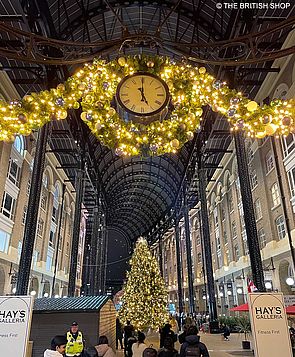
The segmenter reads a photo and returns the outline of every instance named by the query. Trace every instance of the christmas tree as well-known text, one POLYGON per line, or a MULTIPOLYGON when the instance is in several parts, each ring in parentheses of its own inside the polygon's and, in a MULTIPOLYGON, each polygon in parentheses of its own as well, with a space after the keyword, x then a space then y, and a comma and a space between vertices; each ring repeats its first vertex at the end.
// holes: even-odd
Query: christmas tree
POLYGON ((157 261, 151 252, 145 239, 141 238, 137 241, 135 250, 130 262, 131 270, 127 274, 127 281, 123 289, 124 293, 122 299, 122 306, 119 312, 119 319, 125 324, 129 320, 136 330, 142 330, 150 327, 154 329, 158 328, 164 324, 168 319, 167 306, 167 292, 163 278, 162 279, 157 261))

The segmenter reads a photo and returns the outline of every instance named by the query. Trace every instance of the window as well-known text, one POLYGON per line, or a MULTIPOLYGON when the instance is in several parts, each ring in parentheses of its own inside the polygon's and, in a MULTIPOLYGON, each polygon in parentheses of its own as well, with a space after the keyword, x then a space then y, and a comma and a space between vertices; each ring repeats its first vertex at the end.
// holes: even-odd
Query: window
POLYGON ((277 183, 274 183, 272 187, 271 188, 272 199, 273 203, 273 207, 275 207, 279 205, 280 203, 280 197, 279 188, 277 183))
POLYGON ((234 220, 231 225, 232 227, 232 233, 233 239, 236 239, 237 237, 237 228, 236 223, 234 220))
POLYGON ((237 261, 240 257, 239 248, 238 244, 235 244, 234 247, 234 259, 237 261))
POLYGON ((223 235, 224 244, 227 244, 228 242, 227 232, 225 231, 224 230, 223 235))
POLYGON ((49 239, 49 244, 51 247, 54 246, 55 237, 55 233, 52 229, 51 227, 49 239))
POLYGON ((55 186, 54 197, 53 205, 52 216, 52 221, 55 222, 57 221, 58 213, 59 201, 58 203, 59 197, 59 189, 58 185, 55 186))
POLYGON ((24 154, 24 140, 22 136, 16 136, 14 141, 13 146, 16 150, 17 151, 23 156, 24 154))
POLYGON ((12 220, 14 215, 15 203, 15 199, 10 196, 7 192, 4 192, 3 200, 2 202, 1 213, 7 217, 12 220))
POLYGON ((27 211, 27 206, 24 206, 23 214, 22 219, 22 224, 24 225, 26 221, 27 211))
POLYGON ((200 224, 198 219, 196 219, 195 222, 195 230, 198 230, 200 228, 200 224))
POLYGON ((252 190, 257 187, 258 183, 257 177, 256 170, 252 170, 252 172, 250 172, 250 180, 251 188, 252 190))
POLYGON ((221 211, 221 220, 224 221, 225 221, 226 217, 224 206, 222 204, 221 211))
POLYGON ((52 248, 48 247, 46 262, 46 269, 47 271, 51 271, 52 269, 53 260, 54 250, 52 248))
POLYGON ((266 243, 266 236, 263 228, 259 229, 261 230, 258 230, 258 236, 259 244, 259 248, 262 249, 265 247, 266 243))
POLYGON ((262 218, 262 215, 261 202, 259 198, 254 202, 255 218, 257 220, 258 220, 262 218))
POLYGON ((232 212, 233 212, 234 209, 233 196, 230 194, 228 198, 229 206, 229 211, 232 212))
POLYGON ((39 253, 38 251, 34 250, 32 263, 34 268, 35 267, 36 267, 38 261, 39 253))
POLYGON ((8 251, 10 240, 11 235, 8 233, 4 231, 0 230, 0 251, 5 253, 9 252, 8 251))
POLYGON ((200 252, 197 254, 197 262, 198 264, 202 262, 202 256, 200 252))
POLYGON ((38 220, 37 231, 37 235, 41 237, 42 237, 44 225, 44 221, 40 218, 38 220))
POLYGON ((27 197, 28 195, 29 197, 31 185, 31 181, 32 180, 28 179, 26 190, 27 197))
POLYGON ((52 221, 55 222, 57 221, 57 216, 58 212, 56 207, 53 206, 52 215, 52 221))
POLYGON ((276 220, 276 224, 279 238, 280 240, 284 238, 285 238, 286 234, 286 230, 285 223, 283 216, 279 216, 276 220))
POLYGON ((270 150, 266 155, 265 159, 266 169, 266 174, 268 174, 274 167, 274 163, 273 156, 270 150))
POLYGON ((218 223, 219 225, 218 218, 218 211, 217 207, 215 207, 213 212, 214 218, 215 229, 218 228, 218 223))
POLYGON ((47 188, 48 188, 48 176, 49 175, 45 174, 44 173, 42 182, 44 187, 47 188))
POLYGON ((11 182, 17 186, 19 186, 20 168, 17 164, 15 160, 10 159, 9 162, 8 172, 7 174, 8 178, 11 182))
POLYGON ((286 156, 291 153, 294 149, 295 147, 294 134, 290 133, 287 137, 284 138, 283 136, 282 140, 284 152, 285 156, 286 156))
POLYGON ((294 197, 295 195, 295 167, 294 167, 289 171, 288 171, 289 187, 290 185, 291 196, 294 197))
POLYGON ((22 241, 19 241, 18 244, 18 260, 19 260, 21 255, 22 249, 22 241))
POLYGON ((246 230, 243 230, 241 233, 243 243, 244 249, 244 254, 247 255, 249 254, 249 250, 248 246, 247 237, 246 230))
POLYGON ((47 200, 47 194, 45 190, 43 188, 41 196, 41 208, 44 210, 46 210, 47 200))
POLYGON ((254 153, 251 147, 248 149, 248 163, 249 163, 253 160, 254 156, 254 153))
POLYGON ((196 244, 199 246, 201 243, 200 236, 197 236, 196 239, 196 244))

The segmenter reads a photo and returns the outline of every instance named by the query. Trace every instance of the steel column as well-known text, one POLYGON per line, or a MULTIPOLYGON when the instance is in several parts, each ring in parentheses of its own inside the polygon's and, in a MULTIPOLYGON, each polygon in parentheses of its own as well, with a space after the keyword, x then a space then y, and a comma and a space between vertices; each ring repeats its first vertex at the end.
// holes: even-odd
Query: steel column
POLYGON ((163 262, 163 237, 161 233, 159 236, 159 266, 160 272, 162 277, 164 277, 163 262))
POLYGON ((78 251, 80 235, 81 210, 82 203, 84 190, 84 178, 83 161, 81 158, 80 164, 80 168, 76 172, 76 183, 75 187, 76 191, 75 210, 73 228, 71 255, 70 268, 69 277, 68 296, 72 297, 75 296, 77 268, 78 251))
POLYGON ((56 244, 56 248, 54 266, 54 272, 52 284, 51 297, 53 297, 54 293, 54 287, 56 279, 57 270, 58 260, 58 255, 59 249, 60 239, 62 220, 63 211, 64 205, 64 201, 66 186, 67 185, 63 184, 62 189, 62 197, 60 210, 58 226, 57 239, 56 244))
POLYGON ((182 280, 182 265, 180 247, 180 235, 179 222, 178 218, 176 218, 175 229, 175 245, 176 249, 177 269, 177 280, 178 290, 179 313, 180 315, 183 311, 183 299, 182 280))
POLYGON ((36 234, 40 200, 42 185, 42 181, 44 169, 46 148, 50 128, 51 124, 49 123, 39 130, 32 174, 31 181, 31 185, 28 203, 27 215, 26 218, 23 242, 19 266, 18 276, 16 290, 16 295, 26 295, 28 291, 30 273, 36 234))
POLYGON ((192 266, 192 260, 191 249, 192 251, 190 232, 189 211, 188 205, 187 202, 186 192, 184 192, 184 206, 183 210, 184 218, 185 233, 186 243, 187 267, 188 277, 189 299, 189 309, 190 313, 195 313, 195 299, 193 279, 194 277, 192 266))
POLYGON ((217 307, 215 295, 215 289, 213 273, 212 254, 211 247, 210 234, 208 213, 207 206, 206 190, 207 182, 206 174, 207 170, 201 167, 199 170, 199 191, 201 206, 202 228, 202 233, 204 253, 205 266, 207 285, 208 305, 209 309, 210 321, 214 321, 217 320, 217 307))
POLYGON ((234 133, 238 169, 238 173, 240 180, 241 195, 244 214, 245 226, 247 237, 253 281, 259 291, 262 292, 266 291, 264 283, 264 278, 263 269, 258 239, 255 215, 254 211, 252 194, 251 189, 248 166, 247 157, 245 147, 245 141, 244 132, 238 131, 234 133))
POLYGON ((96 286, 95 281, 97 278, 98 267, 97 266, 97 254, 99 242, 99 209, 98 205, 96 205, 93 210, 93 224, 91 236, 90 253, 90 257, 89 278, 89 282, 90 286, 89 293, 93 296, 98 294, 98 291, 96 291, 96 286))

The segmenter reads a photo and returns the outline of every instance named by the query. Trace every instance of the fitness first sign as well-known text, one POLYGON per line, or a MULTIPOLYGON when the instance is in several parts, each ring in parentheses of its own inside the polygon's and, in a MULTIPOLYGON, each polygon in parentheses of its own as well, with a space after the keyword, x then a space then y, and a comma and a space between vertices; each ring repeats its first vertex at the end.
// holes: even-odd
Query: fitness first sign
POLYGON ((32 314, 33 300, 31 296, 0 296, 0 340, 1 356, 25 357, 30 333, 30 327, 32 314))
POLYGON ((253 335, 255 347, 255 356, 264 357, 275 357, 279 356, 290 357, 292 356, 289 332, 285 310, 283 294, 279 293, 250 293, 248 298, 249 300, 249 310, 251 318, 252 335, 253 335))

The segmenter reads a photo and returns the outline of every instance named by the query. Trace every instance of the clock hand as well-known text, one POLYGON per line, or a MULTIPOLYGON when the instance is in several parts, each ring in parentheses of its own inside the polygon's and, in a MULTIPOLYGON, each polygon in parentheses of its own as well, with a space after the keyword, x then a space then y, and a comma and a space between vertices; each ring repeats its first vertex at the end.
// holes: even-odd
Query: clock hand
POLYGON ((144 91, 143 86, 142 88, 138 88, 139 92, 140 90, 141 96, 141 101, 146 103, 147 104, 148 104, 147 100, 144 94, 144 91))

